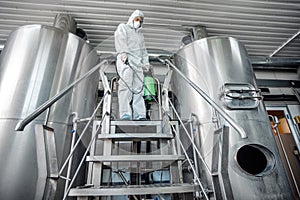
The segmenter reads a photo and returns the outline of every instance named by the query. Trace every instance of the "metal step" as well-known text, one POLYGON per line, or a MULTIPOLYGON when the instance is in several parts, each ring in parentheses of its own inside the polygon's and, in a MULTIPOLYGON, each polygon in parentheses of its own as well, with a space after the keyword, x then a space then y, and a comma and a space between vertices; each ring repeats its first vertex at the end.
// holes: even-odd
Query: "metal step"
POLYGON ((143 185, 139 185, 117 186, 108 187, 94 188, 81 188, 83 189, 75 188, 71 189, 69 193, 69 196, 85 197, 90 196, 106 196, 127 195, 133 195, 154 194, 161 194, 182 193, 188 193, 195 192, 200 190, 199 186, 193 184, 186 183, 182 184, 161 184, 143 185))
POLYGON ((151 133, 120 133, 116 134, 100 134, 98 135, 98 139, 111 139, 117 141, 142 141, 140 140, 146 141, 160 139, 173 139, 174 136, 171 134, 152 133, 151 133))
POLYGON ((131 162, 148 161, 169 161, 184 160, 186 156, 182 155, 150 155, 136 154, 134 155, 117 155, 99 156, 87 156, 86 161, 91 162, 128 162, 133 161, 131 162))
POLYGON ((111 129, 111 133, 162 133, 161 124, 162 126, 162 121, 134 121, 130 120, 132 121, 111 121, 111 125, 110 123, 111 129))
POLYGON ((160 120, 150 120, 152 121, 148 120, 143 121, 135 120, 113 120, 115 121, 111 121, 111 125, 116 125, 133 126, 138 126, 136 125, 145 126, 158 126, 162 124, 162 121, 160 120))

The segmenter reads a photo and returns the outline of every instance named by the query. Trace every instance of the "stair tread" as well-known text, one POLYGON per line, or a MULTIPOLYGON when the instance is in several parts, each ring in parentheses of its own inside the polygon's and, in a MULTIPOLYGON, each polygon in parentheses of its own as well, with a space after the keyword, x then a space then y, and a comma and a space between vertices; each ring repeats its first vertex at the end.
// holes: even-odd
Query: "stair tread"
POLYGON ((91 162, 117 162, 140 161, 167 161, 184 160, 186 156, 182 155, 148 155, 138 154, 134 154, 132 155, 117 155, 99 156, 87 156, 87 157, 86 161, 91 162))
POLYGON ((130 126, 134 126, 138 125, 143 126, 153 126, 153 125, 157 126, 162 124, 162 121, 160 120, 150 120, 152 121, 148 120, 143 121, 135 120, 113 120, 115 121, 111 121, 111 125, 116 126, 114 125, 130 126))
POLYGON ((70 196, 103 196, 124 195, 132 195, 153 194, 158 194, 179 193, 183 193, 194 192, 198 190, 200 190, 199 189, 198 185, 188 183, 185 183, 181 184, 163 184, 141 185, 132 185, 112 186, 108 187, 104 186, 99 187, 83 188, 74 188, 70 190, 69 195, 70 196))
POLYGON ((100 134, 98 135, 98 139, 105 139, 122 140, 133 140, 137 139, 144 140, 161 139, 172 139, 174 135, 170 134, 152 133, 118 133, 116 134, 100 134))

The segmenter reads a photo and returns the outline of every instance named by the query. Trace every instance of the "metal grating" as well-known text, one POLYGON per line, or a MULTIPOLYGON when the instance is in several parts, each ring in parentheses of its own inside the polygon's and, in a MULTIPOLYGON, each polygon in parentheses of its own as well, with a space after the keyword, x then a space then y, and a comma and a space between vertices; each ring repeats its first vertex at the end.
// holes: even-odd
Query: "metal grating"
MULTIPOLYGON (((188 29, 193 26, 197 26, 201 25, 206 27, 208 36, 231 36, 236 38, 245 44, 250 56, 255 57, 261 56, 265 57, 270 55, 280 46, 290 38, 298 33, 300 29, 300 0, 291 1, 277 0, 264 1, 266 0, 231 0, 227 1, 209 0, 150 0, 146 1, 134 0, 130 1, 122 0, 55 0, 51 1, 41 0, 11 0, 9 1, 0 1, 0 46, 3 46, 10 32, 20 26, 30 24, 35 24, 52 25, 54 18, 57 13, 67 13, 72 15, 76 19, 79 28, 83 28, 87 33, 90 43, 97 48, 98 51, 114 51, 113 44, 113 33, 119 23, 126 22, 132 11, 136 9, 141 9, 145 14, 144 34, 145 36, 147 47, 153 49, 162 49, 167 51, 176 52, 181 45, 181 41, 182 37, 189 33, 188 29)), ((300 57, 300 36, 299 35, 273 57, 300 57)))

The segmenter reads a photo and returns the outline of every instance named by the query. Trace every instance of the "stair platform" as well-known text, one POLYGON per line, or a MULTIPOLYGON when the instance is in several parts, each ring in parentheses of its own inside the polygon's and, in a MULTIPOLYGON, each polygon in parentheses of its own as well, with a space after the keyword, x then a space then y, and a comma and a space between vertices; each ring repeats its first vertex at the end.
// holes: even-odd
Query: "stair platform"
POLYGON ((174 136, 171 134, 152 133, 118 133, 116 134, 100 134, 98 135, 98 139, 111 139, 115 141, 141 141, 141 140, 145 141, 149 141, 161 139, 172 139, 174 136))
POLYGON ((69 195, 70 196, 84 197, 91 196, 107 196, 128 195, 133 195, 154 194, 159 194, 180 193, 186 193, 195 192, 200 190, 198 185, 186 183, 182 184, 161 184, 143 185, 113 186, 107 187, 103 186, 98 188, 91 187, 93 188, 74 188, 70 190, 69 195))
POLYGON ((118 155, 98 156, 87 156, 86 161, 91 162, 127 162, 131 161, 134 162, 153 161, 151 162, 160 161, 171 161, 184 160, 186 156, 182 155, 152 155, 134 154, 132 155, 118 155))
POLYGON ((121 125, 134 126, 138 125, 143 126, 154 126, 161 125, 162 121, 160 120, 113 120, 115 121, 111 121, 111 125, 121 125))

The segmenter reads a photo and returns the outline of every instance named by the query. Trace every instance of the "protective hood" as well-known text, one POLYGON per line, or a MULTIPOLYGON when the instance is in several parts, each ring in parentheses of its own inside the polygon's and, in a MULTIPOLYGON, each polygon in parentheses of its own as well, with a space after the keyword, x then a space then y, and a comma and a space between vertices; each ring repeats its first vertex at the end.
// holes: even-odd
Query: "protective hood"
POLYGON ((134 18, 138 17, 138 16, 142 17, 142 18, 144 22, 144 16, 143 12, 139 10, 135 10, 131 15, 128 20, 127 25, 128 25, 133 28, 133 22, 134 18))

